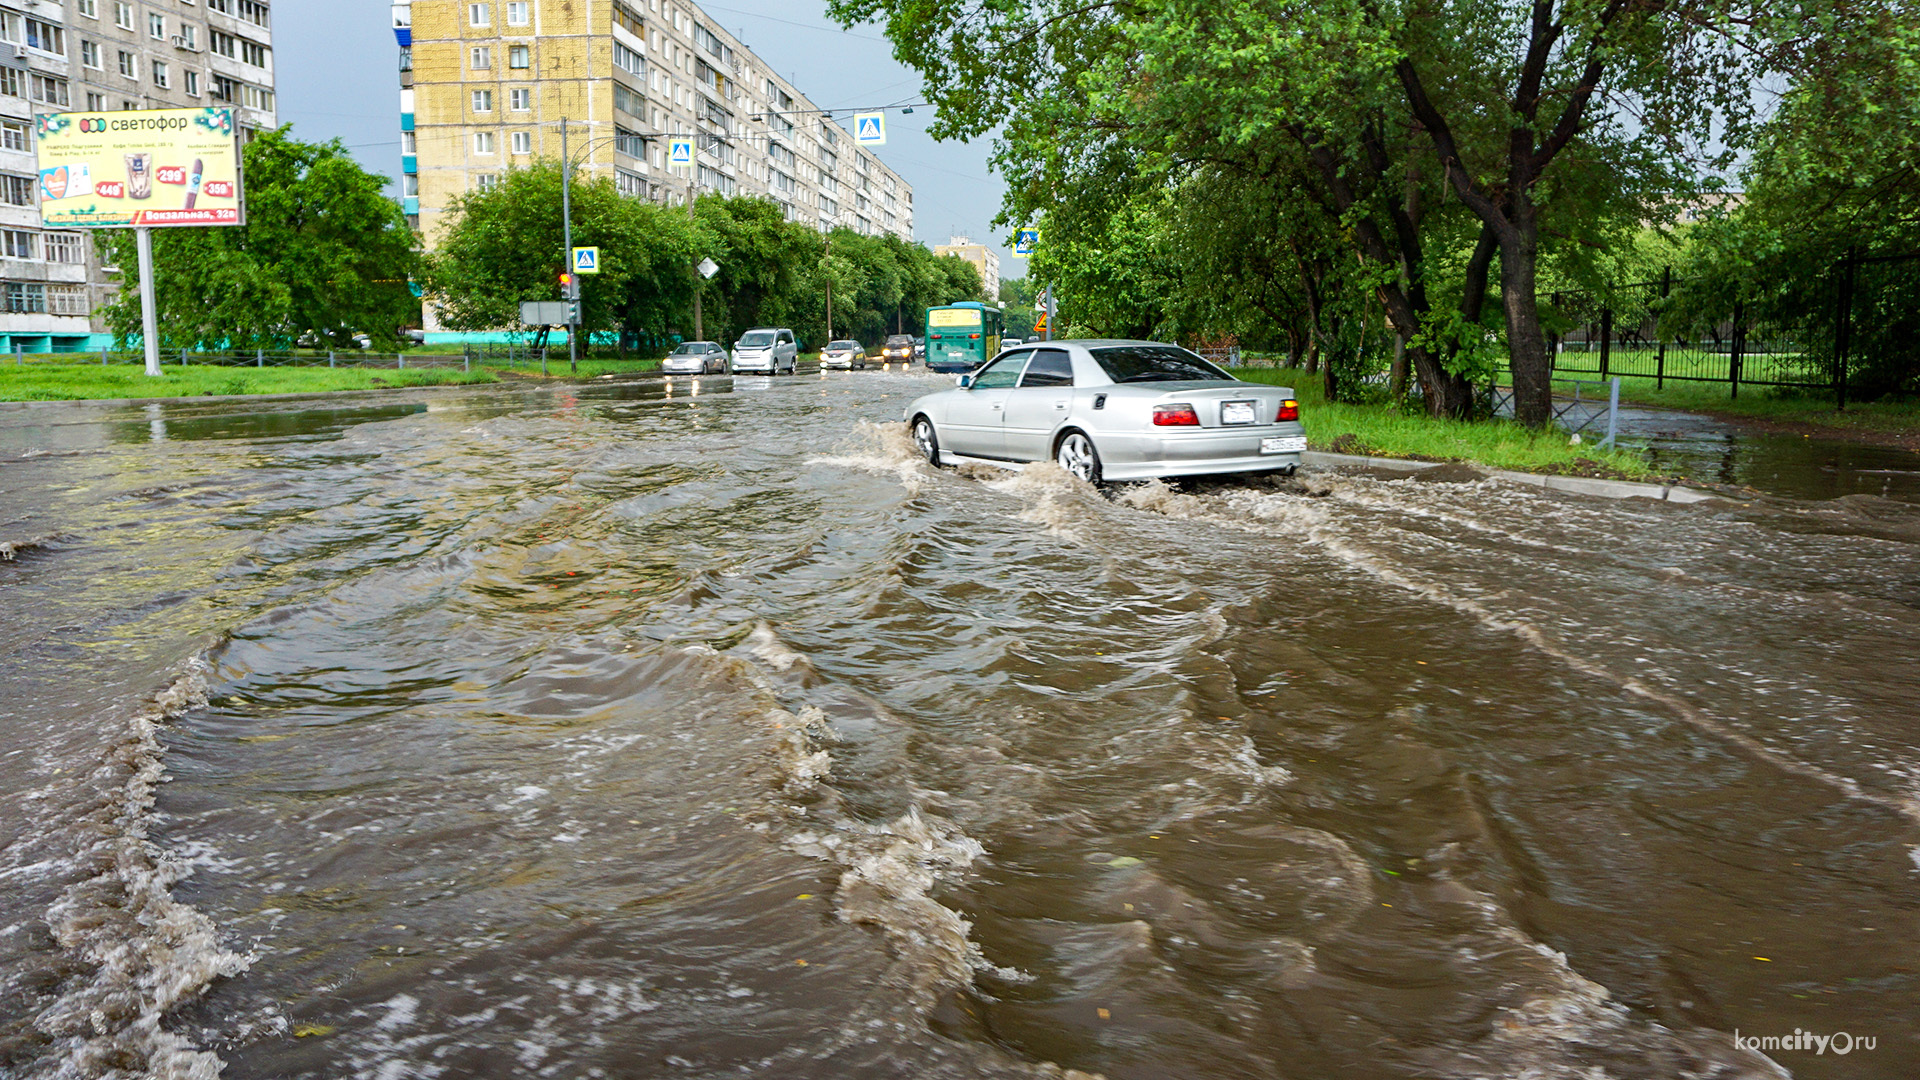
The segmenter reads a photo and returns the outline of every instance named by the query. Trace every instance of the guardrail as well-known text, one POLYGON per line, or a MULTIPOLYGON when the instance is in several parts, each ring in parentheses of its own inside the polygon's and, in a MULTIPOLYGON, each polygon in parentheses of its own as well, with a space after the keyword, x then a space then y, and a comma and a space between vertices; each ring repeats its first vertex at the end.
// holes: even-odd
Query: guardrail
MULTIPOLYGON (((183 349, 163 351, 160 358, 163 367, 189 365, 243 367, 298 367, 411 369, 449 369, 472 370, 472 358, 458 354, 386 354, 339 350, 306 352, 262 350, 222 352, 203 352, 183 349)), ((116 364, 145 365, 145 353, 112 351, 39 354, 29 355, 16 348, 11 358, 18 364, 116 364)))

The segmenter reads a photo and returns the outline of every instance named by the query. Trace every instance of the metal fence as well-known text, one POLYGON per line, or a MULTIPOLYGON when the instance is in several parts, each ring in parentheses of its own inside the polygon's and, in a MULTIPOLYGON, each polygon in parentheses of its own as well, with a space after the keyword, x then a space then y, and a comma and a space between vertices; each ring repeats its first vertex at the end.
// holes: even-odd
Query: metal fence
MULTIPOLYGON (((471 370, 474 358, 459 354, 384 354, 355 351, 315 351, 269 350, 206 352, 190 350, 163 350, 160 355, 162 366, 294 367, 319 368, 448 369, 471 370)), ((120 364, 145 365, 145 352, 108 350, 46 354, 27 354, 17 349, 8 358, 19 364, 120 364)))
POLYGON ((1721 282, 1674 279, 1669 271, 1660 281, 1634 283, 1600 292, 1554 293, 1542 307, 1549 332, 1554 374, 1651 378, 1661 387, 1667 380, 1725 384, 1734 398, 1742 385, 1815 389, 1833 392, 1843 407, 1848 395, 1911 392, 1920 388, 1920 255, 1868 257, 1852 253, 1814 277, 1813 287, 1744 298, 1721 282))

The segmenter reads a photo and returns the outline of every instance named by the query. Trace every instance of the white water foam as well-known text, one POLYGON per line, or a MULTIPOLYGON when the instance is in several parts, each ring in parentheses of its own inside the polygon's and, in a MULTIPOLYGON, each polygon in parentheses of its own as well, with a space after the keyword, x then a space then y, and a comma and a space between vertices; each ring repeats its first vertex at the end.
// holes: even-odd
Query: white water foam
POLYGON ((36 1026, 56 1041, 49 1076, 80 1078, 139 1075, 161 1080, 213 1080, 224 1066, 216 1054, 195 1048, 187 1039, 161 1027, 169 1012, 202 993, 216 979, 244 972, 252 959, 221 947, 216 927, 199 911, 174 899, 170 889, 192 869, 161 852, 149 839, 156 788, 164 779, 164 750, 158 738, 163 725, 207 703, 207 662, 197 656, 148 709, 136 715, 102 771, 117 777, 94 818, 100 832, 81 858, 95 873, 68 887, 47 911, 48 926, 59 945, 92 969, 63 988, 58 998, 35 1018, 36 1026))
POLYGON ((807 460, 807 465, 821 465, 853 469, 878 475, 894 477, 909 494, 919 494, 929 479, 928 465, 920 455, 905 425, 896 423, 878 424, 861 419, 856 424, 847 443, 835 454, 812 457, 807 460))

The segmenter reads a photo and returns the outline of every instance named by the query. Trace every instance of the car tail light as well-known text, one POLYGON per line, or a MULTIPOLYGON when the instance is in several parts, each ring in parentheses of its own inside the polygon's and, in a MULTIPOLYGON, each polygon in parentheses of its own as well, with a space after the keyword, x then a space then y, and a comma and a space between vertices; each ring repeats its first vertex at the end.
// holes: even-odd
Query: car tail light
POLYGON ((979 339, 982 335, 976 333, 968 335, 970 339, 979 339))
POLYGON ((1299 405, 1296 399, 1286 399, 1280 403, 1275 422, 1295 421, 1299 420, 1299 405))
POLYGON ((1193 406, 1188 404, 1154 406, 1152 420, 1154 426, 1200 426, 1200 420, 1193 406))

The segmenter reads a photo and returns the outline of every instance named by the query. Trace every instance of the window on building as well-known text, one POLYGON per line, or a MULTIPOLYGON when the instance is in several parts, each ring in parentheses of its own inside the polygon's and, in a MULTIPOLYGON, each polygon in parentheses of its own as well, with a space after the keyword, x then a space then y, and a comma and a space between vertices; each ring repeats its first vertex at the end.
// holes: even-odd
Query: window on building
POLYGON ((170 88, 170 79, 169 66, 166 62, 151 61, 149 65, 154 85, 163 88, 170 88))
POLYGON ((62 55, 66 53, 63 28, 32 17, 24 19, 25 41, 26 46, 42 51, 62 55))
POLYGON ((274 108, 274 95, 272 91, 246 84, 240 84, 242 102, 244 106, 265 112, 271 112, 274 108))
POLYGON ((261 44, 242 39, 240 43, 243 62, 252 66, 264 68, 267 66, 267 47, 261 44))
POLYGON ((43 235, 44 254, 47 261, 64 264, 84 264, 86 257, 85 240, 79 233, 50 232, 43 235))
POLYGON ((532 153, 531 133, 526 131, 519 131, 511 133, 511 153, 518 155, 527 155, 532 153))
POLYGON ((166 23, 165 16, 157 13, 150 13, 148 20, 149 37, 158 40, 166 40, 166 23))
POLYGON ((649 72, 643 55, 616 41, 613 45, 613 62, 616 67, 644 78, 649 72))
POLYGON ((491 3, 471 3, 469 7, 470 26, 483 27, 491 25, 491 3))
POLYGON ((48 313, 53 315, 82 316, 89 314, 89 307, 86 287, 77 285, 50 285, 46 286, 48 313))
POLYGON ((237 39, 232 35, 216 30, 210 30, 210 51, 231 58, 237 55, 237 39))
POLYGON ((486 70, 491 68, 491 47, 475 47, 470 50, 470 67, 474 70, 486 70))
POLYGON ((614 82, 614 105, 616 110, 638 117, 645 118, 647 105, 640 94, 620 83, 614 82))
POLYGON ((81 41, 81 60, 84 66, 97 70, 102 68, 101 51, 98 43, 90 41, 81 41))
POLYGON ((131 31, 135 26, 133 6, 124 0, 115 0, 115 23, 118 27, 131 31))
POLYGON ((637 133, 621 127, 616 126, 614 146, 617 152, 636 158, 644 160, 645 147, 643 138, 637 133))
POLYGON ((0 231, 0 257, 12 259, 36 259, 35 253, 34 234, 26 231, 8 229, 0 231))
POLYGON ((46 313, 45 285, 36 283, 7 282, 5 286, 5 309, 8 313, 41 314, 46 313))
POLYGON ((511 88, 509 92, 510 108, 514 111, 529 111, 531 107, 531 92, 529 88, 511 88))
POLYGON ((524 70, 530 68, 530 47, 525 45, 513 45, 508 48, 510 69, 524 70))
POLYGON ((491 112, 493 108, 493 90, 473 90, 472 95, 472 107, 474 112, 491 112))
POLYGON ((238 85, 236 81, 222 75, 212 74, 210 78, 209 97, 214 100, 232 104, 237 102, 237 89, 238 85))
POLYGON ((67 80, 35 74, 30 76, 30 86, 33 100, 46 104, 65 107, 70 103, 67 80))
POLYGON ((184 91, 189 96, 197 97, 201 96, 201 80, 199 71, 189 69, 184 72, 184 91))
POLYGON ((420 188, 418 174, 404 174, 403 181, 403 195, 407 197, 418 197, 420 188))
MULTIPOLYGON (((232 0, 205 0, 207 9, 213 11, 231 14, 232 10, 231 6, 232 0)), ((399 10, 411 10, 409 9, 396 9, 399 10)))
POLYGON ((130 78, 138 78, 137 61, 134 53, 122 50, 118 52, 118 70, 122 76, 130 78))
POLYGON ((528 26, 530 22, 530 4, 521 0, 515 0, 506 4, 506 18, 508 26, 528 26))
POLYGON ((17 151, 32 151, 32 146, 28 139, 28 126, 22 121, 5 121, 0 123, 0 148, 17 151))
POLYGON ((241 19, 263 27, 269 26, 269 15, 268 6, 258 0, 238 0, 238 15, 241 19))
POLYGON ((3 174, 0 178, 0 200, 8 204, 20 206, 34 206, 35 190, 35 178, 3 174))
POLYGON ((476 174, 474 178, 477 189, 483 191, 491 190, 497 186, 499 178, 496 174, 476 174))
POLYGON ((612 20, 614 24, 641 38, 645 38, 644 22, 638 13, 626 5, 615 0, 612 6, 612 20))
POLYGON ((492 132, 474 132, 474 150, 476 154, 494 154, 494 137, 492 132))
POLYGON ((77 14, 90 18, 98 18, 97 0, 76 0, 75 9, 77 14))
POLYGON ((198 29, 195 25, 182 23, 179 27, 179 31, 177 45, 192 51, 198 51, 198 43, 197 39, 198 29))

